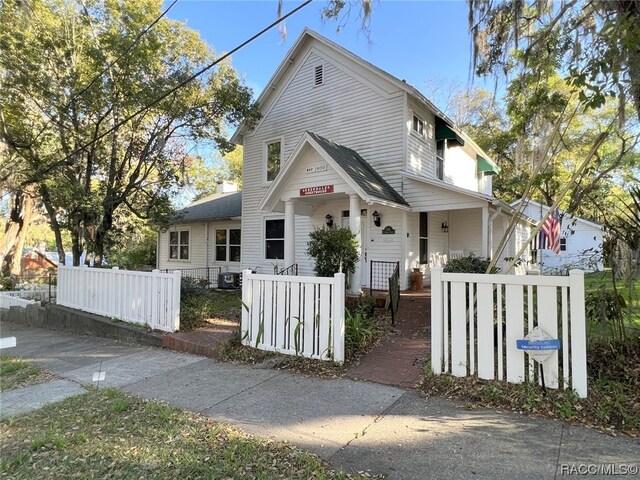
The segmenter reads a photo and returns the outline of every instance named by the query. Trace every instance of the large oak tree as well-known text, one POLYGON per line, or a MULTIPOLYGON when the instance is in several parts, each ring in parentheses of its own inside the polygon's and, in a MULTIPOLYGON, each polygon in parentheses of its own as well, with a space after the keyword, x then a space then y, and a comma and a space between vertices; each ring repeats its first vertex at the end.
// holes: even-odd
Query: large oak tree
POLYGON ((32 194, 44 205, 56 236, 59 254, 64 258, 61 232, 67 229, 71 234, 74 264, 78 264, 84 250, 93 255, 98 266, 112 243, 118 240, 112 233, 117 217, 134 215, 144 219, 161 219, 170 211, 170 197, 180 190, 189 161, 188 149, 196 142, 209 142, 224 152, 231 148, 226 139, 227 127, 245 120, 251 124, 259 115, 251 99, 251 91, 241 83, 229 63, 222 63, 163 98, 169 92, 215 59, 214 53, 198 35, 183 24, 163 18, 148 29, 161 14, 161 0, 5 0, 0 7, 0 135, 7 149, 0 156, 0 178, 3 188, 16 197, 32 194))

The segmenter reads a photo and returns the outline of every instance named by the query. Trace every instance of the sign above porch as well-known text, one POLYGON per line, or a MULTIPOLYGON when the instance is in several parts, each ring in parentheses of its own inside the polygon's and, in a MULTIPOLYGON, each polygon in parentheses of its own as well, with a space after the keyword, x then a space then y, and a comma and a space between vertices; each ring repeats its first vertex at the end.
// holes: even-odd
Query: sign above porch
POLYGON ((300 197, 307 196, 318 195, 330 193, 334 193, 334 185, 321 185, 323 186, 305 187, 300 189, 300 197))

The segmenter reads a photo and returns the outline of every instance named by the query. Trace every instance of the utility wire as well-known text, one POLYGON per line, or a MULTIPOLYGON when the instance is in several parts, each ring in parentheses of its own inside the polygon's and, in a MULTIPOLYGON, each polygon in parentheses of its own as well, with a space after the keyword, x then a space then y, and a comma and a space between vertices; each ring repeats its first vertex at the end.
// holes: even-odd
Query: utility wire
MULTIPOLYGON (((306 1, 283 16, 282 16, 242 43, 198 71, 145 106, 115 124, 110 128, 96 137, 88 143, 78 148, 59 161, 38 172, 37 175, 43 175, 56 168, 67 163, 73 156, 79 153, 116 130, 134 118, 145 112, 166 98, 208 71, 227 58, 291 16, 314 1, 312 0, 306 0, 306 1)), ((34 176, 22 182, 19 186, 23 186, 37 180, 37 176, 34 176)))

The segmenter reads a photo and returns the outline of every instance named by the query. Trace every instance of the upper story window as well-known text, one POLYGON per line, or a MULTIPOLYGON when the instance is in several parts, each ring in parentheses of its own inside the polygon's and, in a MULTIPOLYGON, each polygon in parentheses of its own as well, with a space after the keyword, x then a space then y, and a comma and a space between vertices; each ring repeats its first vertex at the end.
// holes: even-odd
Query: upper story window
POLYGON ((265 220, 265 259, 284 259, 284 219, 265 220))
POLYGON ((277 176, 280 170, 281 166, 282 140, 275 140, 277 141, 268 142, 266 145, 266 181, 269 182, 273 181, 277 176))
POLYGON ((436 178, 440 180, 444 180, 444 166, 445 144, 445 140, 437 140, 436 145, 436 178))
POLYGON ((412 123, 412 128, 413 132, 414 132, 420 136, 425 136, 425 122, 421 118, 414 114, 413 116, 412 123))
POLYGON ((190 230, 182 230, 180 231, 173 231, 169 232, 169 260, 188 260, 189 256, 190 230))
POLYGON ((216 229, 216 261, 222 262, 226 261, 235 262, 240 262, 241 258, 241 247, 240 243, 241 233, 241 229, 216 229))
POLYGON ((567 239, 565 238, 560 238, 560 251, 566 251, 567 249, 567 239))
POLYGON ((319 86, 324 84, 324 68, 323 64, 319 64, 314 67, 314 86, 319 86))

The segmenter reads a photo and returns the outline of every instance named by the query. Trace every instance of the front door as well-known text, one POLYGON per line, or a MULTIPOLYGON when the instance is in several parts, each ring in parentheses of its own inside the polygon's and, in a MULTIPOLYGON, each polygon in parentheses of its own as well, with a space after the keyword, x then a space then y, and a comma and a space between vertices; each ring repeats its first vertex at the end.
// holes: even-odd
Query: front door
MULTIPOLYGON (((369 236, 369 225, 370 221, 367 209, 361 209, 361 254, 360 258, 361 280, 362 286, 369 287, 369 268, 368 249, 370 241, 369 236)), ((341 222, 341 226, 345 228, 349 228, 349 210, 342 211, 341 222)))

